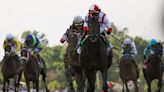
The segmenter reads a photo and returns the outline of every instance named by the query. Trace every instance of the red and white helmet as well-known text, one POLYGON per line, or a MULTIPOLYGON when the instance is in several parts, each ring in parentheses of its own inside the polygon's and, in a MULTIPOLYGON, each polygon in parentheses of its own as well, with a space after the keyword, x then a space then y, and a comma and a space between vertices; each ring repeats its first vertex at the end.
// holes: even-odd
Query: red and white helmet
POLYGON ((89 12, 92 13, 99 13, 101 9, 98 7, 100 6, 98 6, 94 4, 95 5, 91 5, 89 9, 89 12))

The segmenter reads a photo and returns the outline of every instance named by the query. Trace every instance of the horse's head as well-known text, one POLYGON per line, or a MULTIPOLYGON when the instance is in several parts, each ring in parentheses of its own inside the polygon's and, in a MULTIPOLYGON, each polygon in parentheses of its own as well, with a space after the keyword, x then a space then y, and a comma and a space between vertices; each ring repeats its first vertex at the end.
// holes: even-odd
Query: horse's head
POLYGON ((163 54, 163 42, 160 42, 155 45, 151 47, 155 48, 154 49, 154 54, 152 56, 156 57, 160 57, 160 59, 163 54))
POLYGON ((5 51, 5 56, 9 56, 12 52, 12 45, 10 44, 6 44, 4 49, 5 51))
POLYGON ((132 47, 131 44, 127 44, 126 46, 125 44, 123 48, 124 52, 122 53, 127 54, 131 54, 132 47))
POLYGON ((97 37, 99 36, 97 36, 100 32, 100 27, 98 19, 98 16, 91 16, 93 17, 89 18, 88 25, 89 28, 88 35, 90 38, 91 43, 92 42, 96 42, 97 41, 97 37))
POLYGON ((27 48, 23 48, 21 51, 21 61, 25 61, 21 63, 23 63, 23 64, 28 62, 30 57, 30 53, 28 49, 27 48))
POLYGON ((73 31, 69 33, 68 38, 68 48, 71 53, 73 52, 77 52, 76 51, 80 44, 80 39, 81 39, 80 35, 77 31, 73 31))
POLYGON ((149 57, 148 59, 150 64, 155 67, 155 66, 158 67, 159 67, 160 63, 161 65, 160 61, 161 63, 161 58, 163 54, 163 42, 160 42, 155 45, 151 47, 155 49, 152 51, 151 49, 150 53, 152 53, 149 57))
POLYGON ((89 30, 88 35, 95 35, 99 33, 100 28, 98 18, 98 16, 91 16, 93 17, 89 18, 88 24, 89 30))

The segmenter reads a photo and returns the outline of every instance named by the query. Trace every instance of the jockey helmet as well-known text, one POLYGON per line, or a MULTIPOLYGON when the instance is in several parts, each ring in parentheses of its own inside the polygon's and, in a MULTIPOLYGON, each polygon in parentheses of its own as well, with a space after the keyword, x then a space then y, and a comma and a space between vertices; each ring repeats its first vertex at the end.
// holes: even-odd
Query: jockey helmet
POLYGON ((28 34, 26 37, 25 42, 27 45, 32 45, 33 43, 33 35, 32 34, 28 34))
POLYGON ((100 7, 94 4, 92 5, 91 5, 89 9, 89 13, 98 13, 102 10, 99 8, 100 7))
POLYGON ((83 18, 80 16, 76 16, 75 18, 74 16, 73 22, 75 26, 82 26, 84 22, 83 18))
POLYGON ((149 43, 149 46, 152 46, 157 44, 158 43, 156 39, 151 39, 149 43))
POLYGON ((130 38, 126 38, 123 43, 125 45, 131 44, 132 40, 130 38))
POLYGON ((6 40, 10 40, 14 39, 14 36, 10 33, 6 35, 6 40))

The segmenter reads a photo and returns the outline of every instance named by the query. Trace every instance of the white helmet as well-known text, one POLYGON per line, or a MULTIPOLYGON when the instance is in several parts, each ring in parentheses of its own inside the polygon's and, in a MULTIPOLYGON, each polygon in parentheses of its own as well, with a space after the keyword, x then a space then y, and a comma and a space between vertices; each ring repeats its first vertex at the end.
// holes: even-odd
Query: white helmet
POLYGON ((123 43, 125 44, 123 45, 127 45, 132 43, 132 40, 130 38, 126 38, 123 43))
POLYGON ((75 18, 74 16, 73 23, 76 25, 83 25, 84 20, 83 19, 81 16, 76 16, 75 18))
POLYGON ((6 40, 11 40, 15 37, 10 33, 6 35, 6 40))

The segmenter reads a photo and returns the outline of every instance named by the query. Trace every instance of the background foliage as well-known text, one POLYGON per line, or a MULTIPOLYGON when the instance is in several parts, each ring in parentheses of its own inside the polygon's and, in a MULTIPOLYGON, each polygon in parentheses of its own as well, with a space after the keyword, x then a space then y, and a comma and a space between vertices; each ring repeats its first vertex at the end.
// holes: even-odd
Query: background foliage
MULTIPOLYGON (((63 60, 65 52, 67 45, 62 45, 64 46, 59 45, 56 45, 52 47, 48 47, 47 44, 48 44, 48 40, 46 39, 46 35, 43 33, 38 33, 40 32, 33 30, 35 31, 33 31, 28 30, 24 32, 21 37, 23 39, 25 38, 27 34, 31 33, 37 36, 41 39, 41 43, 42 43, 44 47, 41 53, 41 55, 44 59, 46 63, 48 70, 48 74, 47 78, 48 82, 48 88, 52 89, 50 90, 54 90, 58 89, 61 90, 66 88, 67 83, 66 82, 66 78, 64 72, 64 65, 63 60)), ((109 70, 108 73, 108 80, 118 84, 122 85, 121 81, 119 77, 119 70, 117 66, 119 62, 119 60, 121 56, 121 43, 112 37, 108 35, 108 39, 112 45, 120 50, 113 50, 114 52, 114 58, 112 66, 109 70)), ((134 38, 130 37, 135 41, 138 53, 136 57, 137 63, 140 69, 140 75, 139 84, 141 92, 145 92, 147 87, 145 81, 143 77, 142 68, 143 55, 143 51, 147 44, 147 43, 148 42, 140 37, 136 37, 134 38)), ((128 31, 128 28, 118 29, 113 23, 113 33, 116 37, 122 41, 127 37, 129 37, 131 36, 127 35, 128 31)), ((0 71, 0 86, 2 86, 2 74, 0 71)), ((153 90, 156 88, 156 84, 155 86, 156 81, 154 81, 152 86, 153 90)), ((26 87, 24 83, 22 83, 23 87, 26 87)), ((42 86, 43 86, 43 84, 39 85, 42 86)), ((23 79, 22 81, 24 82, 23 79)), ((39 87, 42 88, 44 87, 39 87)), ((101 85, 101 82, 100 83, 101 85)), ((164 90, 162 91, 163 92, 164 90)))

